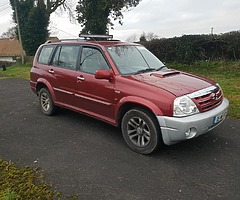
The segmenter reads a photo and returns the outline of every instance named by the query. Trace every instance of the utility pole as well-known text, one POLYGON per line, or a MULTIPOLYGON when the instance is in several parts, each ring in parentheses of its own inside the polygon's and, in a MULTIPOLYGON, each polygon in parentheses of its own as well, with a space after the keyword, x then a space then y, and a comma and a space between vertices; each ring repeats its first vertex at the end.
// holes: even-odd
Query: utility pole
POLYGON ((213 32, 214 28, 212 26, 211 28, 211 35, 213 35, 213 32))
POLYGON ((20 29, 18 16, 17 7, 16 0, 15 1, 15 10, 16 18, 18 33, 20 46, 21 56, 22 64, 24 64, 24 53, 22 43, 22 41, 20 29))

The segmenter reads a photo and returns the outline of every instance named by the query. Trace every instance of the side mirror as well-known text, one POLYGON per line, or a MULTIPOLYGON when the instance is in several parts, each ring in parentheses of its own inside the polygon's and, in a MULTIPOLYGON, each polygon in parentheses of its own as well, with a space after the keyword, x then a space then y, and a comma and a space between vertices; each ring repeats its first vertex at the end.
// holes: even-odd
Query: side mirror
POLYGON ((104 79, 111 80, 112 79, 112 75, 110 71, 103 69, 99 69, 101 70, 97 70, 95 74, 95 78, 98 79, 104 79))

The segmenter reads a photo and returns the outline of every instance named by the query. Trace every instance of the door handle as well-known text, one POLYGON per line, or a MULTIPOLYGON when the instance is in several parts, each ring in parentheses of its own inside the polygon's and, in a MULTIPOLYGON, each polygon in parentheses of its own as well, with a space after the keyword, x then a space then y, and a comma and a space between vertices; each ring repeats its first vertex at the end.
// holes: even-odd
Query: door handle
POLYGON ((85 78, 80 76, 78 76, 77 79, 82 81, 86 79, 85 78))
POLYGON ((53 71, 55 70, 51 69, 47 71, 52 74, 55 72, 53 71))

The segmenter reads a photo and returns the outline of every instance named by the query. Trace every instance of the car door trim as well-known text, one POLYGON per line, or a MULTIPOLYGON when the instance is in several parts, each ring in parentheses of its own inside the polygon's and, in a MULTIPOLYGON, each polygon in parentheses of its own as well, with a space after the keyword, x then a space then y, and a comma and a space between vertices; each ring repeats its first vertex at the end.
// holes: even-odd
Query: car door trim
POLYGON ((81 95, 77 94, 74 95, 77 97, 82 98, 92 101, 103 104, 109 106, 111 105, 111 103, 103 101, 96 99, 81 95))
POLYGON ((75 93, 71 92, 57 88, 54 87, 53 89, 60 92, 72 95, 75 93))

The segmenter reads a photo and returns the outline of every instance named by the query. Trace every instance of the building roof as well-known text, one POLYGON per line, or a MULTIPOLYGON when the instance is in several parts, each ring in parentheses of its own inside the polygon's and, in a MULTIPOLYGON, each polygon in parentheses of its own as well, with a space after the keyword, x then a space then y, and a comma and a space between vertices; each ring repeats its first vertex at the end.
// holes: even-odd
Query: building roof
POLYGON ((56 41, 60 41, 58 37, 54 36, 51 36, 46 39, 47 40, 56 41))
POLYGON ((16 39, 2 38, 4 39, 0 39, 0 56, 8 57, 13 56, 21 56, 21 53, 19 41, 16 39))

